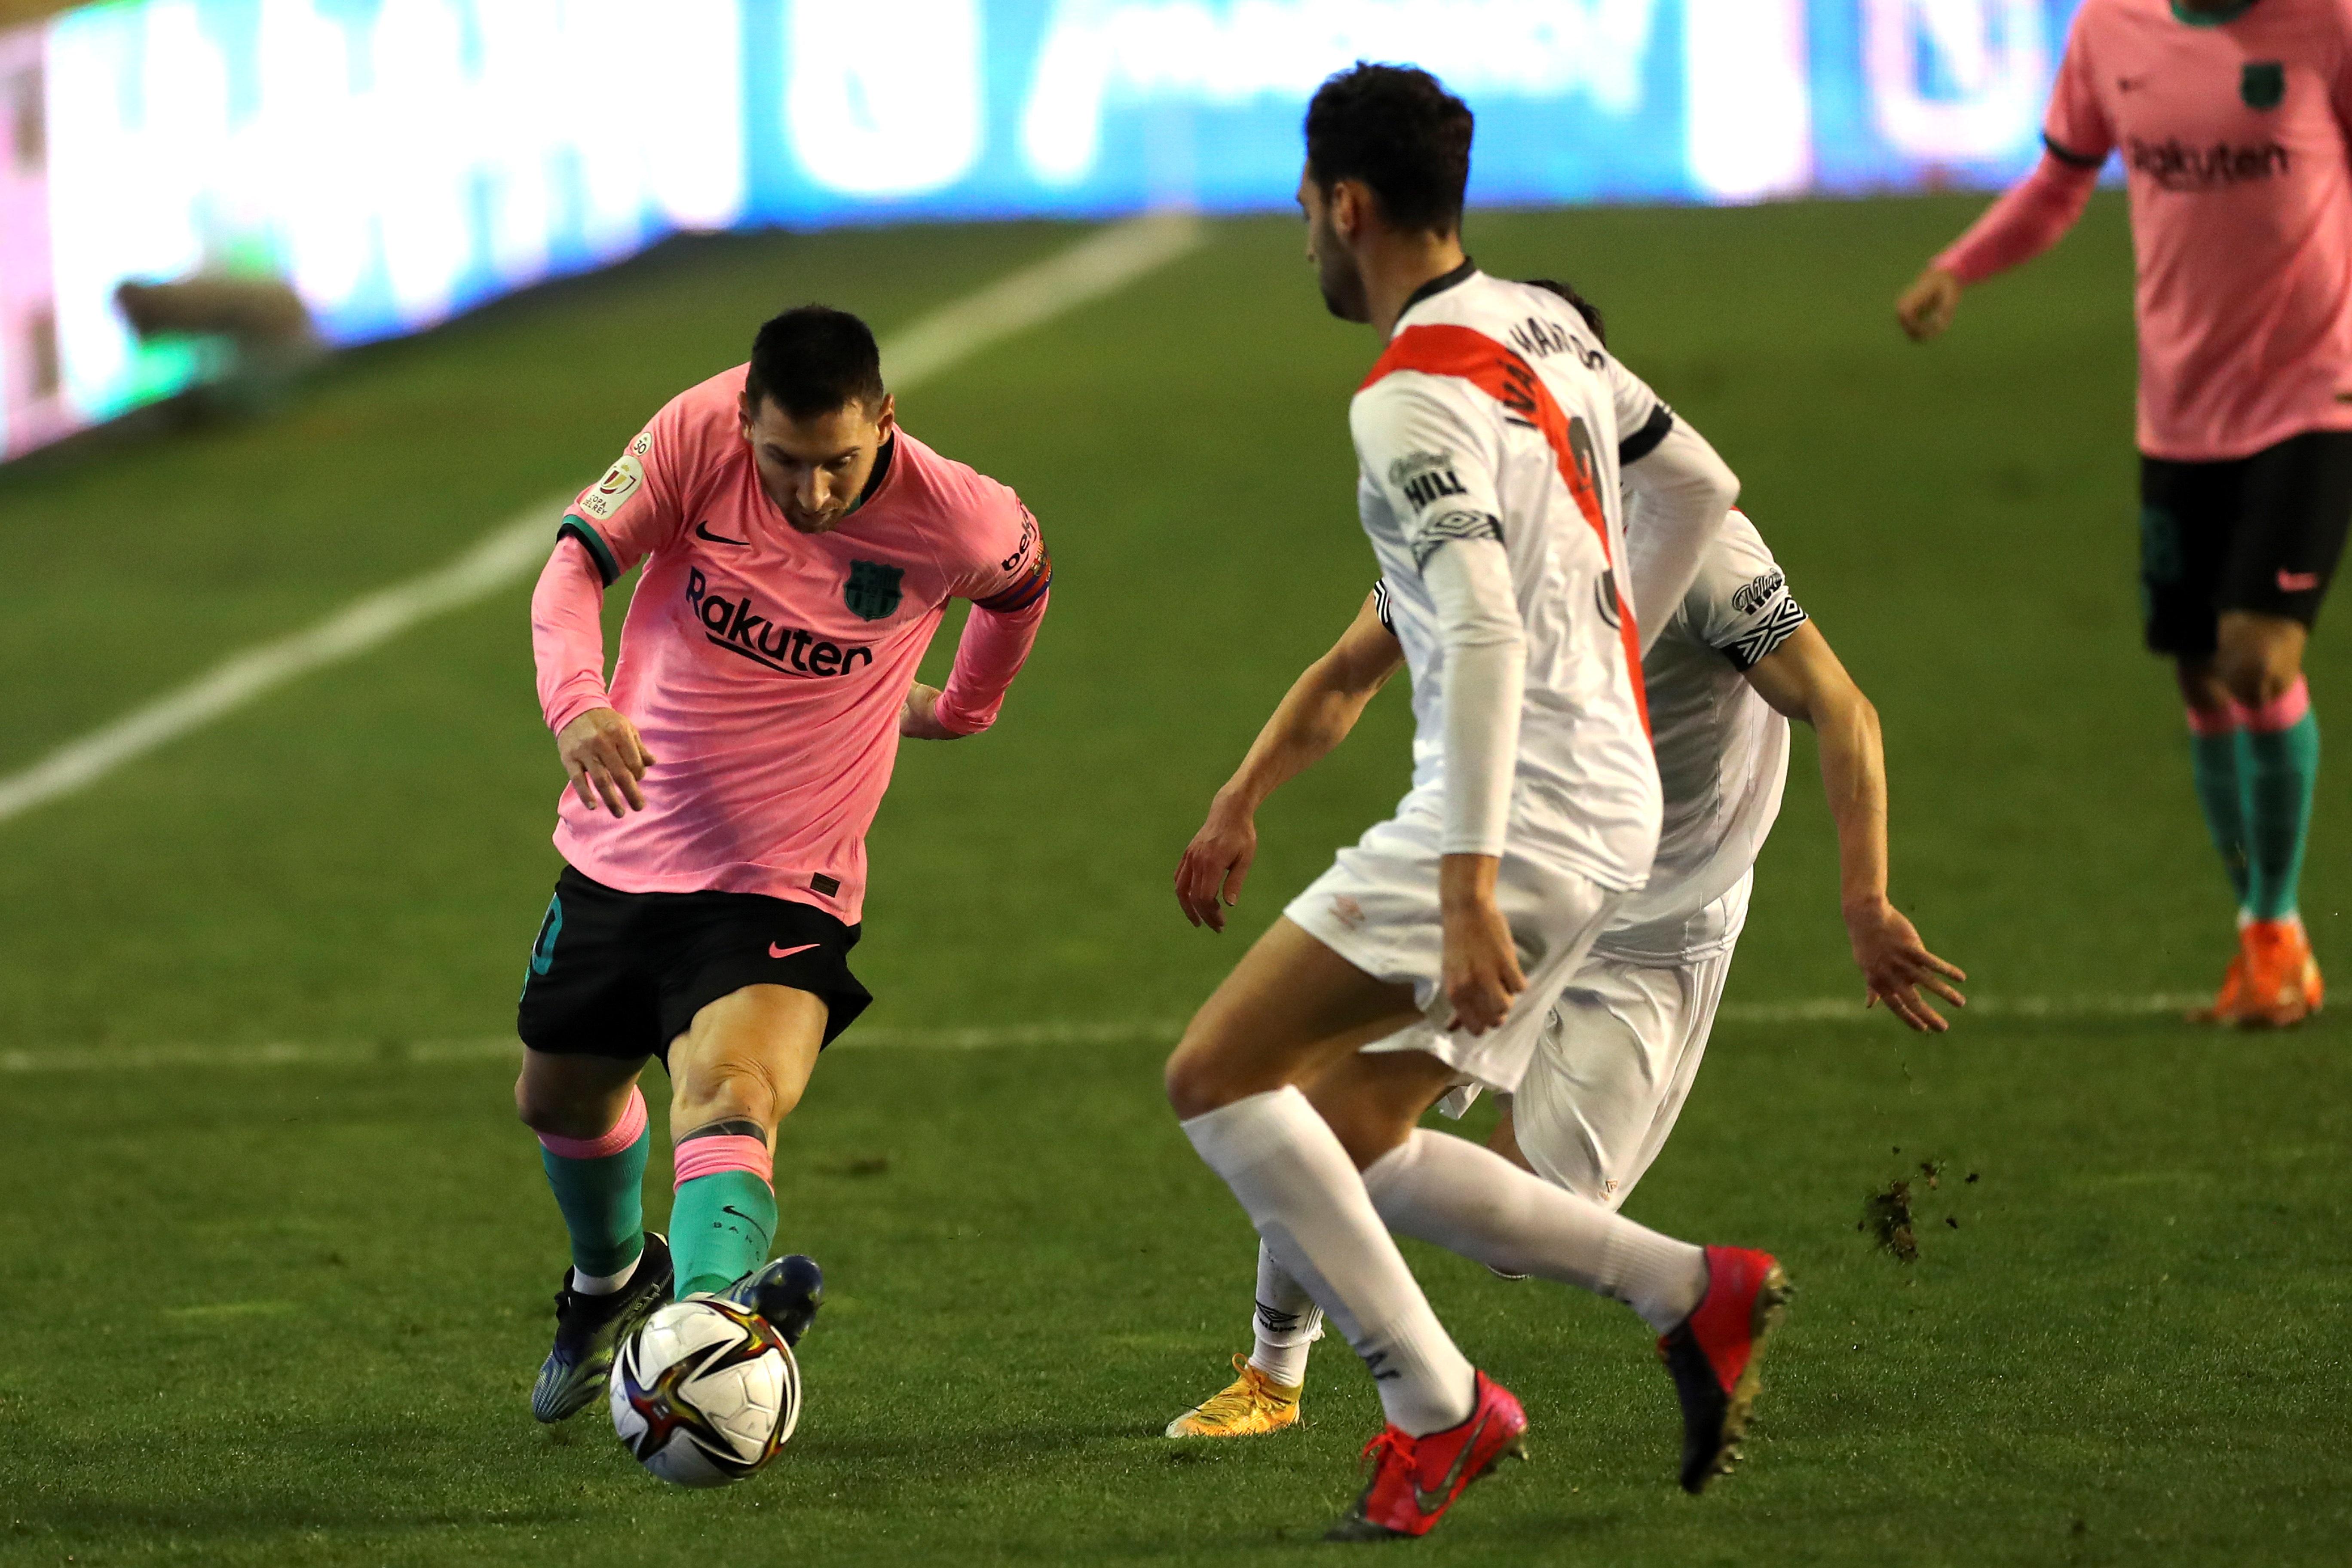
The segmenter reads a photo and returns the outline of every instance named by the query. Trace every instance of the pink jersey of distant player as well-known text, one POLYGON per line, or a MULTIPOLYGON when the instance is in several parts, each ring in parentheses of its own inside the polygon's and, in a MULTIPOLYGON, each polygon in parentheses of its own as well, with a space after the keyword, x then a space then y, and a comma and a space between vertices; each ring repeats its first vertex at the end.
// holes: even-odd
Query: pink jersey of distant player
POLYGON ((2137 438, 2144 454, 2179 461, 2215 461, 2243 457, 2307 430, 2352 428, 2352 170, 2347 170, 2347 127, 2352 125, 2352 0, 2260 0, 2212 16, 2176 11, 2170 0, 2086 0, 2074 24, 2045 124, 2048 157, 1937 261, 1970 283, 2044 249, 2074 221, 2107 154, 2120 150, 2126 168, 2137 263, 2140 370, 2137 438))
POLYGON ((799 533, 763 492, 737 412, 746 368, 740 365, 681 394, 662 409, 607 473, 575 500, 533 600, 534 647, 543 716, 555 732, 589 710, 609 704, 636 725, 655 763, 641 783, 647 808, 616 818, 564 791, 554 841, 569 863, 594 880, 627 892, 740 891, 805 902, 852 924, 860 921, 866 878, 865 837, 893 769, 900 708, 950 597, 975 603, 937 711, 943 724, 966 733, 988 727, 1032 643, 1048 596, 1051 563, 1035 521, 1010 489, 897 431, 864 502, 830 533, 799 533), (600 610, 604 588, 641 560, 646 563, 627 611, 611 692, 604 690, 600 610))

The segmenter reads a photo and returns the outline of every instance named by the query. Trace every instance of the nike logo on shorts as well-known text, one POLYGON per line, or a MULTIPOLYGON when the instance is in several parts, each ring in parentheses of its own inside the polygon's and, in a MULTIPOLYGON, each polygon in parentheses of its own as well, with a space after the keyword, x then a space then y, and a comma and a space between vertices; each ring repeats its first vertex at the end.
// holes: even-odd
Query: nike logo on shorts
POLYGON ((2317 573, 2294 573, 2282 568, 2276 574, 2277 587, 2283 593, 2300 593, 2315 591, 2320 586, 2320 578, 2317 573))
POLYGON ((696 537, 712 542, 740 547, 749 547, 750 542, 714 534, 709 531, 707 522, 698 523, 695 532, 696 537))
POLYGON ((771 958, 781 959, 817 948, 821 943, 812 942, 787 949, 780 948, 772 942, 768 948, 768 953, 771 958))

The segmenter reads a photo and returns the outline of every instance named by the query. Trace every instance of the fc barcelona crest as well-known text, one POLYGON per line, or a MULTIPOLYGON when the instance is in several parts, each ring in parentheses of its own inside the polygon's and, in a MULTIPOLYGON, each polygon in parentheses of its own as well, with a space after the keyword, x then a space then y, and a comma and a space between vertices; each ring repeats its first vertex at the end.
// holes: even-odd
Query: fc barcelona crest
POLYGON ((901 584, 905 569, 862 560, 853 560, 850 567, 844 595, 846 607, 865 620, 877 621, 887 617, 896 611, 901 601, 901 584))
POLYGON ((2283 63, 2278 61, 2247 62, 2242 68, 2241 87, 2242 98, 2248 106, 2258 110, 2275 109, 2283 100, 2285 85, 2283 63))

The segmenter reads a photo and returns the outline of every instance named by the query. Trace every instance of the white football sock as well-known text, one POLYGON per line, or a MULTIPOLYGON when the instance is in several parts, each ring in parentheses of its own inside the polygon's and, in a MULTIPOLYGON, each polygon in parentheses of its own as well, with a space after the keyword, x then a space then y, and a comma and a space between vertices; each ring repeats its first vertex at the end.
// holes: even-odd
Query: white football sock
POLYGON ((1198 1152, 1234 1191, 1276 1262, 1329 1312, 1337 1326, 1372 1372, 1388 1421, 1412 1436, 1423 1436, 1466 1420, 1475 1402, 1475 1373, 1438 1322, 1365 1192, 1364 1184, 1336 1136, 1295 1086, 1251 1096, 1181 1123, 1198 1152))
POLYGON ((1303 1385, 1311 1343, 1323 1336, 1323 1314, 1307 1291, 1285 1271, 1262 1241, 1257 1255, 1257 1279, 1253 1321, 1255 1346, 1249 1362, 1276 1384, 1285 1386, 1303 1385))
POLYGON ((572 1271, 572 1288, 575 1293, 583 1296, 599 1296, 612 1294, 625 1288, 633 1278, 643 1258, 642 1252, 616 1273, 607 1276, 585 1276, 575 1267, 572 1271))
POLYGON ((1707 1271, 1703 1249, 1660 1235, 1588 1200, 1535 1177, 1490 1151, 1457 1137, 1423 1130, 1364 1171, 1364 1183, 1382 1220, 1395 1232, 1433 1243, 1496 1269, 1571 1283, 1628 1303, 1656 1331, 1664 1332, 1687 1317, 1706 1293, 1707 1271))

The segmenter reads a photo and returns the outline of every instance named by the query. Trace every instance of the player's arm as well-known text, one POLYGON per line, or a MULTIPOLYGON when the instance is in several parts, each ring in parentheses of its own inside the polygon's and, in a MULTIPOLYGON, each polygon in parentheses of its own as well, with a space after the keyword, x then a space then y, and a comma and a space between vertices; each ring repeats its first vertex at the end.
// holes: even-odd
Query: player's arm
POLYGON ((1881 731, 1875 709, 1862 693, 1817 627, 1806 621, 1743 672, 1753 689, 1780 713, 1814 728, 1822 777, 1839 842, 1842 910, 1857 964, 1866 980, 1866 1005, 1882 1002, 1913 1029, 1940 1033, 1948 1025, 1919 992, 1922 987, 1957 1006, 1966 1000, 1951 983, 1967 978, 1961 970, 1927 950, 1912 922, 1888 901, 1887 799, 1881 731))
POLYGON ((1633 430, 1620 447, 1621 476, 1631 499, 1626 531, 1632 581, 1630 586, 1643 652, 1648 650, 1690 588, 1739 492, 1739 479, 1700 434, 1620 367, 1620 377, 1638 392, 1620 394, 1621 427, 1633 430), (1627 426, 1623 417, 1627 404, 1637 412, 1645 399, 1653 410, 1638 425, 1627 426))
POLYGON ((1362 464, 1393 510, 1435 610, 1436 639, 1442 651, 1444 794, 1440 873, 1444 991, 1454 1012, 1451 1026, 1478 1035, 1500 1024, 1527 982, 1495 893, 1514 784, 1527 658, 1527 637, 1513 583, 1496 486, 1500 433, 1476 395, 1442 377, 1393 374, 1356 397, 1350 422, 1362 464))
POLYGON ((604 591, 672 532, 678 516, 673 475, 684 456, 678 422, 667 408, 599 480, 577 496, 559 525, 557 543, 535 586, 532 601, 533 649, 540 701, 567 776, 583 805, 619 816, 646 805, 640 781, 655 761, 633 723, 612 707, 605 685, 602 616, 604 591))
POLYGON ((1377 588, 1365 601, 1341 637, 1297 678, 1262 729, 1231 778, 1215 795, 1206 819, 1184 851, 1173 879, 1179 905, 1192 923, 1223 932, 1225 909, 1237 903, 1256 850, 1255 812, 1277 787, 1326 755, 1349 735, 1370 700, 1402 665, 1402 647, 1381 619, 1377 588))
POLYGON ((1897 323, 1915 342, 1928 342, 1948 328, 1964 289, 2034 258, 2056 243, 2081 217, 2115 142, 2113 128, 2099 100, 2082 17, 2078 16, 2055 82, 2043 137, 2044 155, 2031 174, 1988 209, 1961 237, 1935 258, 1896 300, 1897 323))
POLYGON ((999 560, 983 565, 958 591, 974 605, 961 636, 949 679, 940 689, 916 682, 902 705, 898 730, 905 738, 950 741, 981 733, 994 722, 1013 682, 1033 648, 1050 599, 1053 564, 1035 521, 1007 489, 994 487, 1004 529, 990 548, 1008 552, 999 560))

